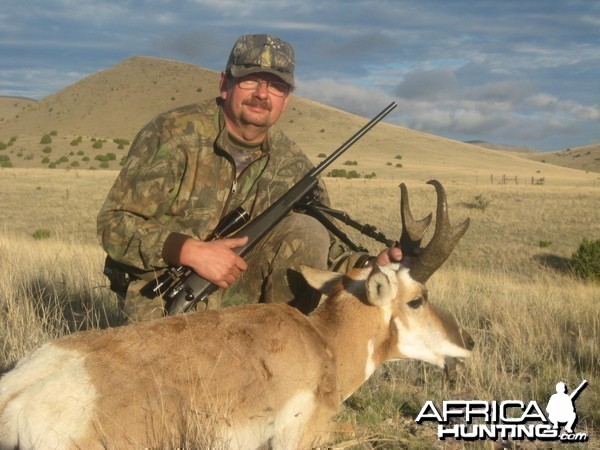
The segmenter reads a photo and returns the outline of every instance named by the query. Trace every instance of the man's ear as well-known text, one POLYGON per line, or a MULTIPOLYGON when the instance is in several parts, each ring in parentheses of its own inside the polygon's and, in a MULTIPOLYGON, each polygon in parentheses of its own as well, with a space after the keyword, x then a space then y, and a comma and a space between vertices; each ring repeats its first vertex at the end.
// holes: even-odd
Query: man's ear
POLYGON ((226 72, 224 70, 222 73, 221 71, 221 76, 219 85, 220 93, 220 97, 224 100, 225 100, 227 96, 229 79, 226 72))
POLYGON ((288 94, 284 100, 282 108, 282 112, 286 111, 289 103, 290 98, 290 94, 288 94))

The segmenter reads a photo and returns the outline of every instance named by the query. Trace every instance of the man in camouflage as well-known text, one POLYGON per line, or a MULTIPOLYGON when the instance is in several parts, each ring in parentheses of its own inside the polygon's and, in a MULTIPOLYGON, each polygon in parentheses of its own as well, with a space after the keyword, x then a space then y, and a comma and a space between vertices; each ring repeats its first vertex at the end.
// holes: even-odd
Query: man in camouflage
MULTIPOLYGON (((146 320, 164 316, 162 298, 150 299, 140 294, 140 288, 153 279, 169 265, 187 266, 204 278, 222 288, 199 307, 217 308, 241 303, 285 301, 307 312, 316 306, 319 295, 306 285, 297 272, 299 265, 344 270, 364 260, 365 255, 348 252, 317 220, 303 214, 291 213, 243 258, 232 250, 246 243, 247 238, 205 240, 226 213, 240 206, 254 218, 282 195, 308 172, 312 165, 296 144, 289 140, 275 124, 287 106, 294 83, 294 51, 288 43, 270 35, 244 35, 235 43, 220 82, 219 98, 179 108, 158 116, 141 130, 132 144, 126 163, 114 184, 98 216, 98 233, 107 255, 109 270, 118 267, 135 280, 129 284, 124 300, 123 310, 128 321, 146 320)), ((397 248, 379 254, 379 262, 402 257, 397 248)))

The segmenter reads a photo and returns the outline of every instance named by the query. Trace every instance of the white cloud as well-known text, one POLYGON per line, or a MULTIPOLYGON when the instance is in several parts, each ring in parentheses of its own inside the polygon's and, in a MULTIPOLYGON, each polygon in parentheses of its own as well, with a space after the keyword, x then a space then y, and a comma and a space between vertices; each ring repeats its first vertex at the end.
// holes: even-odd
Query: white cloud
POLYGON ((379 87, 361 86, 349 82, 345 82, 335 79, 329 79, 323 78, 307 82, 298 81, 297 91, 298 95, 357 114, 365 116, 370 116, 377 112, 391 102, 391 95, 379 87))

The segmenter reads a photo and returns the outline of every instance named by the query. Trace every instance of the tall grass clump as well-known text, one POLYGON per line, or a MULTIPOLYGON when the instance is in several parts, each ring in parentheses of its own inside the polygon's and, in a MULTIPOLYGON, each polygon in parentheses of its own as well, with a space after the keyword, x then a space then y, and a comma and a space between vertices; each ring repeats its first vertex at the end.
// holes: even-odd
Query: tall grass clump
POLYGON ((594 282, 600 282, 600 239, 591 240, 583 239, 576 252, 572 255, 571 265, 573 272, 577 277, 594 282))
POLYGON ((3 269, 0 274, 0 373, 30 350, 51 339, 76 331, 119 324, 119 318, 115 300, 102 273, 103 255, 96 245, 67 243, 50 237, 41 241, 25 237, 17 237, 0 232, 0 264, 3 269))

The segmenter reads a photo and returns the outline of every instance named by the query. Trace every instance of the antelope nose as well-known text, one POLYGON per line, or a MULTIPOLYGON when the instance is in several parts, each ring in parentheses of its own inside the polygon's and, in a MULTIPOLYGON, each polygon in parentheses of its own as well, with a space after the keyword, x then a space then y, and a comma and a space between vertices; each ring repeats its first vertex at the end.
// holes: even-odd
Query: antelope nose
POLYGON ((465 331, 465 330, 461 328, 460 330, 460 334, 462 342, 464 346, 467 350, 472 350, 475 346, 475 342, 469 333, 465 331))

